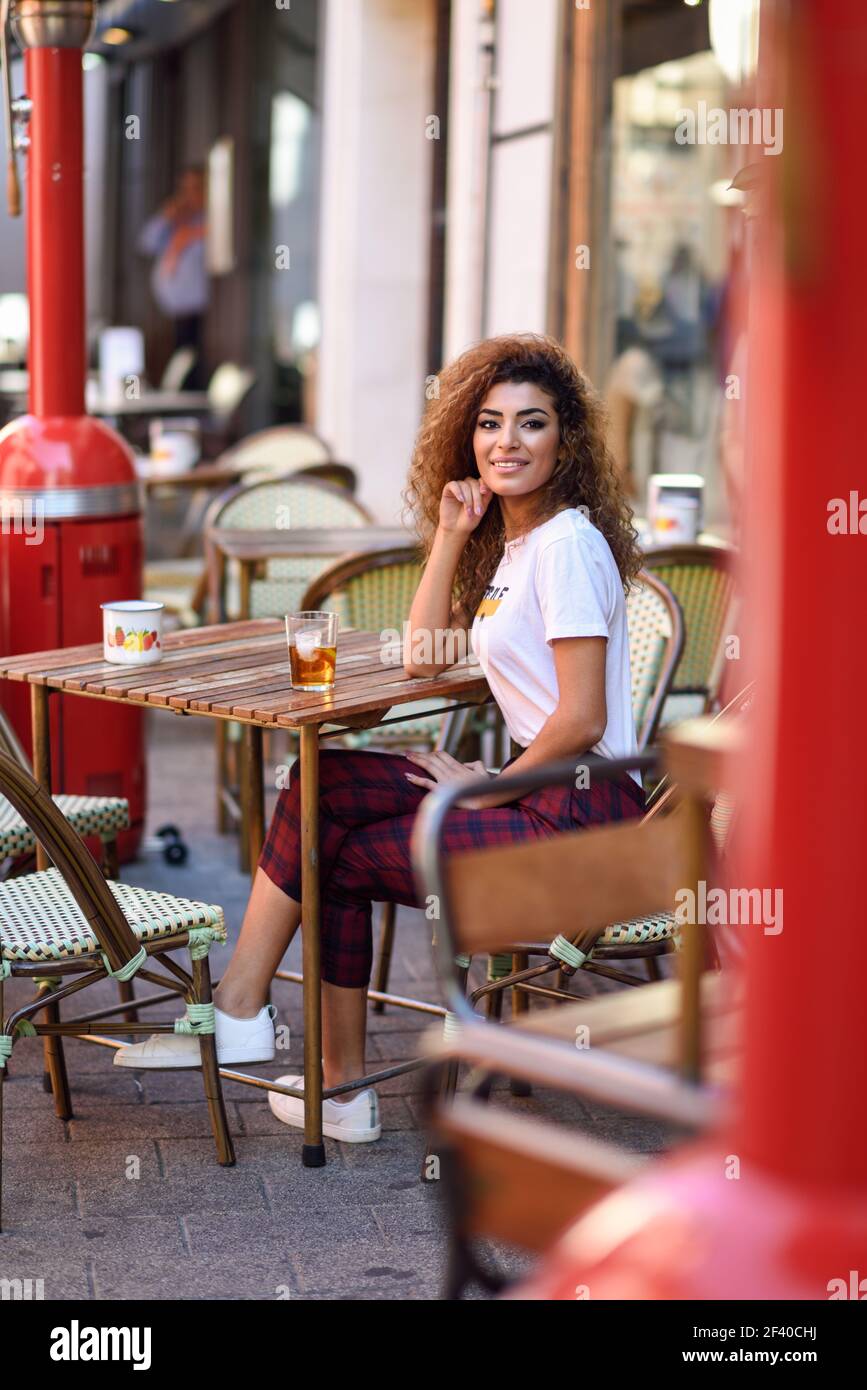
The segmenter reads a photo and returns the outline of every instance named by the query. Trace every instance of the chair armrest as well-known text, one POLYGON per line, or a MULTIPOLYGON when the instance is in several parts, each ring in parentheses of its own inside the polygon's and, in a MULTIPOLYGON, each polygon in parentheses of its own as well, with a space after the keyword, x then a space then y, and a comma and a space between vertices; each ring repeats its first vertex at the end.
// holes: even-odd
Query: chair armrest
POLYGON ((494 1026, 476 1015, 447 1040, 432 1029, 425 1036, 425 1051, 433 1062, 462 1061, 478 1067, 481 1071, 522 1079, 560 1092, 577 1095, 630 1112, 647 1114, 677 1125, 704 1130, 718 1117, 724 1094, 722 1088, 685 1082, 666 1068, 629 1058, 603 1048, 578 1049, 564 1041, 535 1035, 513 1027, 494 1026))
MULTIPOLYGON (((413 828, 411 845, 416 881, 422 900, 432 894, 440 904, 435 941, 436 957, 449 1008, 462 1019, 473 1019, 475 1015, 465 996, 455 966, 456 945, 453 926, 449 891, 443 864, 442 841, 446 817, 460 799, 483 794, 491 789, 490 778, 480 778, 435 788, 424 800, 413 828)), ((514 791, 516 796, 551 786, 572 786, 575 776, 575 758, 520 772, 510 773, 498 779, 498 791, 514 791)), ((606 759, 590 753, 582 757, 582 765, 587 767, 591 776, 600 780, 609 780, 632 770, 649 771, 657 767, 659 755, 656 750, 620 759, 606 759)))

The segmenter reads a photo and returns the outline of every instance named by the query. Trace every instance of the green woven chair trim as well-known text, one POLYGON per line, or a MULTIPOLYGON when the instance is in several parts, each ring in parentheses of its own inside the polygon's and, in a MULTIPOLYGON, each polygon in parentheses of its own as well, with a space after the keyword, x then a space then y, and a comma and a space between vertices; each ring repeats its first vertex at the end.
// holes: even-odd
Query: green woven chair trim
POLYGON ((0 980, 5 980, 11 976, 12 968, 11 963, 5 959, 0 959, 0 980))
POLYGON ((443 1020, 443 1038, 445 1042, 452 1041, 460 1035, 461 1029, 460 1021, 454 1013, 447 1012, 443 1020))
POLYGON ((574 969, 578 970, 587 958, 586 953, 582 952, 562 935, 558 935, 551 943, 549 950, 549 956, 574 969))
POLYGON ((506 977, 512 973, 513 965, 511 953, 500 953, 489 956, 487 968, 487 978, 490 983, 506 977))
MULTIPOLYGON (((129 827, 130 823, 128 801, 122 798, 56 795, 52 799, 75 830, 83 837, 96 836, 104 841, 114 839, 119 831, 129 827)), ((0 796, 0 857, 15 857, 36 849, 36 838, 31 829, 5 797, 0 796)))
POLYGON ((209 953, 212 944, 216 941, 223 943, 226 938, 225 928, 201 927, 189 930, 188 947, 190 956, 193 961, 205 958, 209 953))
MULTIPOLYGON (((97 953, 102 949, 91 924, 85 917, 62 877, 54 867, 0 883, 0 954, 4 959, 41 963, 97 953)), ((216 939, 225 940, 225 927, 221 907, 135 887, 126 883, 111 880, 107 885, 135 935, 143 943, 175 936, 203 927, 214 930, 216 939)))
POLYGON ((400 562, 371 569, 348 580, 328 598, 329 608, 339 613, 341 624, 369 631, 383 631, 391 629, 401 632, 409 613, 422 572, 420 564, 414 562, 400 562))
POLYGON ((111 978, 123 982, 127 981, 132 978, 147 959, 147 952, 145 947, 141 947, 137 953, 117 971, 113 970, 105 953, 100 953, 106 973, 111 978))
POLYGON ((179 1034, 209 1035, 215 1033, 215 1007, 213 1003, 205 1004, 189 1003, 187 1007, 185 1016, 174 1021, 174 1033, 179 1034))
POLYGON ((653 566, 653 572, 673 591, 681 606, 684 622, 684 646, 672 687, 672 693, 695 690, 708 690, 734 593, 734 579, 732 575, 709 565, 693 563, 653 566))
POLYGON ((600 946, 611 945, 645 944, 678 936, 677 927, 673 915, 669 913, 660 913, 636 918, 628 921, 611 925, 602 933, 596 944, 600 946))
POLYGON ((471 961, 470 955, 463 953, 459 953, 454 957, 455 965, 460 969, 468 969, 470 965, 471 961))
POLYGON ((14 1043, 18 1037, 31 1036, 37 1036, 36 1028, 30 1021, 25 1019, 19 1022, 15 1027, 13 1034, 0 1033, 0 1070, 5 1069, 6 1063, 12 1052, 14 1043))

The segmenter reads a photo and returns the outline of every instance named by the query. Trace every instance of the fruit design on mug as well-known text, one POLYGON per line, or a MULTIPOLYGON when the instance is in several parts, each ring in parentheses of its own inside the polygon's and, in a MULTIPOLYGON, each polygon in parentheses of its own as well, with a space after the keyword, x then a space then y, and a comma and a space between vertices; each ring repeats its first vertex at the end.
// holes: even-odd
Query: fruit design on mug
POLYGON ((126 652, 137 653, 149 651, 153 648, 161 649, 161 645, 157 631, 144 629, 140 630, 131 630, 125 634, 122 627, 118 626, 113 630, 108 630, 106 638, 109 647, 122 647, 126 652))

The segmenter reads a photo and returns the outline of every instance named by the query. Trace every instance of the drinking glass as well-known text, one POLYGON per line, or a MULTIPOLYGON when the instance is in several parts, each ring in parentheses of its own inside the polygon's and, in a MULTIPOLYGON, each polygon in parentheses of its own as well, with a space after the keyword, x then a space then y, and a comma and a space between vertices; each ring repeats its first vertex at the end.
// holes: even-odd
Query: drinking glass
POLYGON ((333 688, 335 679, 338 615, 332 612, 316 611, 303 611, 285 616, 287 641, 289 652, 291 682, 293 689, 315 692, 330 692, 333 688))

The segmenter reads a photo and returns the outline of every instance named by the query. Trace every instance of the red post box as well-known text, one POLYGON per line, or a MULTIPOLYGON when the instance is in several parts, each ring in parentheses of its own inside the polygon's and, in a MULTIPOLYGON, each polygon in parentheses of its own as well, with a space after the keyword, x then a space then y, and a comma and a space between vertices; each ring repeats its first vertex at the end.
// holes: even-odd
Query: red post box
MULTIPOLYGON (((26 91, 30 102, 27 174, 27 278, 30 309, 29 412, 0 430, 0 649, 5 655, 102 641, 101 602, 141 596, 143 541, 140 493, 130 448, 108 425, 85 414, 85 296, 84 289, 82 51, 92 31, 94 7, 91 0, 62 0, 45 6, 41 0, 14 0, 12 28, 25 54, 26 91)), ((128 798, 132 828, 119 838, 120 859, 133 857, 141 836, 145 806, 145 763, 143 711, 57 694, 51 702, 52 791, 128 798)), ((0 698, 26 748, 32 750, 28 687, 4 681, 0 698)), ((14 177, 9 209, 15 214, 14 177)))

